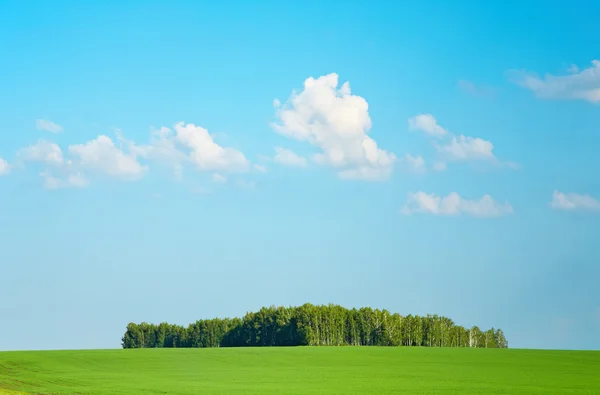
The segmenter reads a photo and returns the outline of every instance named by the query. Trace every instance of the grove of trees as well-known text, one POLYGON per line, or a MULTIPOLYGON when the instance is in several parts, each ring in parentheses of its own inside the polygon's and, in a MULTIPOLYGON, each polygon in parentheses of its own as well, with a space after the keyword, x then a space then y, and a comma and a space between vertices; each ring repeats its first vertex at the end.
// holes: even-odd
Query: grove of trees
POLYGON ((336 305, 324 305, 318 306, 306 304, 299 307, 265 307, 254 313, 248 313, 242 318, 219 318, 197 321, 186 327, 168 324, 129 323, 122 339, 122 348, 180 348, 282 346, 402 346, 508 348, 508 343, 501 329, 480 330, 477 326, 468 329, 457 325, 449 318, 436 315, 428 315, 424 317, 413 315, 404 316, 384 310, 368 308, 349 309, 336 305))

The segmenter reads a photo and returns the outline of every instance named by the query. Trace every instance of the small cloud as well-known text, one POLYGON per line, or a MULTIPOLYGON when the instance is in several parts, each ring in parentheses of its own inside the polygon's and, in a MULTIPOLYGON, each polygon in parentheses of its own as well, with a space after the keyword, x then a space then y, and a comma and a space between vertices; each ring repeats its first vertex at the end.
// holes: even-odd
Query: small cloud
POLYGON ((563 193, 555 190, 553 194, 553 198, 550 204, 550 206, 554 209, 566 211, 583 211, 600 212, 600 201, 586 194, 584 195, 573 193, 563 193))
POLYGON ((487 140, 460 135, 459 137, 453 136, 449 143, 437 146, 437 150, 445 157, 449 160, 454 161, 458 161, 479 160, 483 159, 488 160, 494 160, 496 159, 493 153, 493 144, 487 140))
POLYGON ((65 161, 62 150, 57 144, 42 140, 39 139, 37 143, 27 147, 19 149, 17 152, 17 157, 24 161, 43 163, 55 167, 59 167, 64 165, 65 161))
POLYGON ((5 175, 9 173, 11 169, 11 167, 7 161, 0 157, 0 176, 5 175))
POLYGON ((70 174, 63 178, 59 178, 54 176, 47 171, 45 171, 39 174, 42 179, 44 188, 49 190, 53 190, 65 188, 86 188, 89 184, 88 180, 80 173, 70 174))
POLYGON ((459 80, 457 85, 462 91, 475 97, 486 98, 490 99, 496 96, 497 90, 491 87, 483 85, 477 85, 471 81, 463 80, 459 80))
POLYGON ((275 98, 273 101, 273 107, 277 109, 277 108, 281 107, 281 103, 279 99, 275 98))
POLYGON ((214 173, 212 176, 212 178, 213 182, 218 183, 227 183, 227 177, 224 176, 218 173, 214 173))
POLYGON ((447 167, 447 165, 445 162, 441 161, 438 161, 433 164, 433 169, 436 171, 445 171, 447 167))
POLYGON ((444 136, 448 134, 449 132, 438 124, 434 116, 430 114, 420 114, 414 117, 413 117, 408 120, 409 128, 412 130, 416 130, 421 131, 431 136, 439 138, 444 136))
POLYGON ((276 162, 285 166, 295 167, 299 167, 303 168, 307 167, 307 159, 297 154, 290 150, 279 147, 275 147, 276 154, 273 159, 276 162))
POLYGON ((438 171, 445 170, 447 162, 462 162, 485 161, 498 165, 505 165, 510 168, 517 169, 517 165, 513 163, 504 163, 498 160, 493 152, 494 147, 491 142, 480 138, 461 135, 456 136, 441 126, 433 115, 429 114, 420 114, 408 120, 410 129, 421 131, 429 135, 437 138, 439 142, 432 142, 438 152, 439 158, 433 166, 434 170, 438 171))
POLYGON ((190 188, 190 191, 195 194, 201 195, 205 195, 210 193, 211 192, 209 189, 199 186, 195 186, 190 188))
POLYGON ((36 126, 38 130, 41 130, 57 134, 57 133, 61 133, 63 131, 63 127, 49 120, 41 119, 37 119, 36 122, 36 126))
POLYGON ((426 168, 424 159, 419 155, 415 156, 409 155, 411 154, 407 154, 401 158, 400 157, 399 163, 408 171, 419 173, 425 172, 426 168))
POLYGON ((390 178, 391 173, 391 169, 387 167, 382 167, 380 168, 368 166, 359 167, 348 169, 338 172, 339 177, 344 180, 371 181, 384 181, 390 178))
POLYGON ((538 98, 544 99, 582 100, 594 103, 600 102, 600 60, 593 60, 591 67, 581 70, 577 66, 569 68, 569 74, 565 75, 553 75, 548 73, 541 77, 534 73, 521 70, 512 70, 507 73, 509 81, 517 85, 532 91, 538 98))
POLYGON ((416 213, 423 213, 435 215, 450 216, 457 216, 463 214, 475 217, 484 218, 488 218, 497 217, 513 213, 513 207, 507 202, 501 204, 497 202, 489 195, 484 195, 481 199, 472 200, 466 199, 454 192, 444 197, 419 191, 419 192, 408 194, 407 202, 401 210, 401 214, 408 215, 416 213))
POLYGON ((262 165, 256 164, 254 164, 253 167, 256 172, 262 173, 266 173, 267 171, 267 167, 262 165))
POLYGON ((104 135, 100 135, 99 137, 84 144, 76 145, 70 145, 69 150, 70 154, 76 157, 76 162, 81 166, 90 170, 113 177, 131 181, 139 179, 147 172, 148 168, 137 161, 135 155, 126 153, 116 146, 110 138, 104 135))
POLYGON ((568 73, 573 74, 577 74, 579 71, 579 67, 577 65, 573 64, 567 69, 567 71, 568 73))
POLYGON ((250 190, 252 190, 256 188, 256 183, 253 181, 242 180, 238 180, 237 184, 240 188, 250 190))

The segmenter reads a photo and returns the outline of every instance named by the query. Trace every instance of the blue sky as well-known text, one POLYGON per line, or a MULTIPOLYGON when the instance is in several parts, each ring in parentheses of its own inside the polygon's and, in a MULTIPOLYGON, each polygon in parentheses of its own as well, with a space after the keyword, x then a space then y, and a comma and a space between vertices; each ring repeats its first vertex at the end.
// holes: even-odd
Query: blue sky
POLYGON ((51 2, 0 1, 0 159, 0 349, 117 348, 128 321, 186 323, 215 316, 238 316, 267 304, 337 303, 349 307, 369 305, 405 314, 443 313, 464 326, 501 327, 513 348, 600 349, 600 188, 598 147, 600 143, 600 68, 596 29, 600 6, 591 0, 570 8, 557 1, 498 2, 454 1, 325 3, 320 1, 202 2, 197 1, 51 2))

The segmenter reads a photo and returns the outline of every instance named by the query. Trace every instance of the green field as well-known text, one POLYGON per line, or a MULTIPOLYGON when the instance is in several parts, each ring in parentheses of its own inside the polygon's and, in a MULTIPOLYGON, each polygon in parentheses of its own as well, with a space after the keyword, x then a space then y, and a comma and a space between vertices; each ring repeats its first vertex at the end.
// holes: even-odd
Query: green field
POLYGON ((502 349, 340 347, 336 348, 316 347, 290 348, 153 349, 31 352, 0 352, 0 393, 65 394, 337 394, 600 394, 600 352, 520 350, 502 349))

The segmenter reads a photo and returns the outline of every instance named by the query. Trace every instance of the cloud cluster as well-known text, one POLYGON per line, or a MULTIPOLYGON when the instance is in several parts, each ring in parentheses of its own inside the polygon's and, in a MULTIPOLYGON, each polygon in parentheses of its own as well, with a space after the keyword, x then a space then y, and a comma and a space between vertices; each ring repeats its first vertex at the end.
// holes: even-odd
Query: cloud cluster
MULTIPOLYGON (((434 166, 434 170, 440 171, 446 169, 446 163, 451 162, 474 162, 476 161, 492 163, 497 165, 502 164, 498 159, 493 152, 494 147, 491 142, 480 138, 461 135, 456 136, 440 125, 432 114, 420 114, 409 119, 408 122, 409 128, 414 131, 419 131, 433 138, 432 143, 436 149, 439 157, 434 166)), ((516 165, 508 163, 503 163, 512 167, 516 167, 516 165)))
POLYGON ((149 144, 143 145, 137 145, 132 142, 128 142, 121 138, 121 140, 126 142, 132 152, 145 159, 159 162, 171 167, 177 178, 181 177, 181 173, 186 166, 190 165, 201 171, 244 172, 250 170, 250 163, 243 153, 233 148, 221 146, 215 142, 213 137, 209 134, 207 129, 190 123, 178 122, 172 129, 164 126, 152 132, 149 144))
MULTIPOLYGON (((181 122, 174 125, 173 129, 163 127, 151 133, 150 143, 139 145, 124 138, 121 133, 117 131, 117 145, 110 137, 103 135, 84 143, 71 145, 65 151, 57 144, 41 139, 32 145, 21 149, 17 152, 17 159, 20 164, 37 163, 45 167, 40 175, 46 188, 53 189, 72 187, 82 188, 90 185, 89 176, 102 176, 125 181, 136 181, 144 177, 149 170, 148 162, 154 161, 165 163, 172 167, 175 174, 180 176, 186 166, 193 167, 202 172, 214 171, 223 172, 244 172, 250 170, 250 163, 240 151, 217 144, 207 130, 199 126, 181 122)), ((212 176, 214 182, 226 182, 226 176, 216 173, 212 176)), ((0 173, 9 169, 3 160, 0 164, 0 173)), ((266 168, 258 166, 255 171, 266 171, 266 168)))
POLYGON ((533 92, 539 99, 551 99, 582 100, 594 103, 600 102, 600 60, 593 60, 591 66, 582 70, 574 65, 569 68, 568 74, 562 75, 553 75, 548 73, 541 77, 534 73, 521 70, 513 70, 508 73, 509 80, 514 83, 533 92))
POLYGON ((272 124, 274 130, 284 136, 309 143, 321 151, 312 157, 313 162, 322 165, 327 165, 337 169, 339 176, 344 179, 383 180, 389 177, 396 159, 395 155, 378 147, 377 143, 368 134, 372 125, 367 102, 363 97, 352 94, 349 82, 345 82, 338 88, 338 74, 332 73, 315 79, 311 77, 305 80, 303 90, 299 92, 294 91, 285 104, 276 99, 274 103, 276 109, 275 120, 272 124))
POLYGON ((585 211, 600 212, 600 200, 596 199, 589 195, 585 194, 565 193, 555 190, 553 194, 553 198, 550 205, 553 209, 568 211, 585 211))
POLYGON ((453 192, 444 197, 419 191, 419 192, 408 194, 406 203, 401 210, 401 214, 408 215, 416 213, 423 213, 435 215, 449 216, 466 215, 483 218, 488 218, 497 217, 513 213, 513 208, 508 202, 502 203, 498 203, 490 196, 486 194, 479 199, 471 200, 461 197, 458 193, 453 192))

